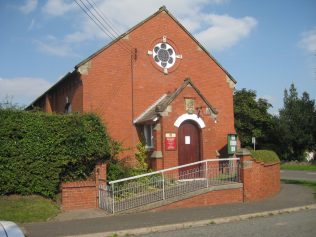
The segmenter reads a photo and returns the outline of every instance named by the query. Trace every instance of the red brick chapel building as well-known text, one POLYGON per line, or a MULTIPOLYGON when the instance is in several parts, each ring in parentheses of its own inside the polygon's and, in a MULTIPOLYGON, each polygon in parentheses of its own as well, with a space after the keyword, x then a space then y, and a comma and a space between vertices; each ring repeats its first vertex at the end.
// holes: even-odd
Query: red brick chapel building
POLYGON ((64 113, 71 112, 93 112, 99 115, 105 124, 110 135, 114 139, 120 141, 127 150, 121 157, 130 157, 132 161, 136 150, 135 146, 141 139, 145 140, 149 153, 150 166, 154 169, 162 169, 206 159, 221 157, 227 157, 227 134, 235 134, 233 107, 233 92, 236 81, 177 20, 165 7, 161 7, 157 12, 138 24, 116 39, 75 66, 74 70, 66 75, 32 103, 29 107, 39 107, 46 112, 64 113), (130 51, 126 51, 127 45, 132 47, 130 51))

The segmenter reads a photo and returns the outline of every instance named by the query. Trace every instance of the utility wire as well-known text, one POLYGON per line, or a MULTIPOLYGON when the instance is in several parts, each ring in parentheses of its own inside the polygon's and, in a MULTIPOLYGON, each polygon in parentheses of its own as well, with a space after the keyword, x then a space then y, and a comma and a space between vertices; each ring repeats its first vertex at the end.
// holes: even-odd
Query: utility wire
MULTIPOLYGON (((99 28, 102 32, 108 36, 113 42, 116 38, 114 35, 109 33, 107 28, 104 25, 91 11, 87 5, 81 0, 78 0, 82 3, 81 4, 76 0, 74 0, 76 3, 84 12, 99 28)), ((130 54, 131 54, 131 49, 124 45, 119 41, 118 42, 119 46, 123 49, 130 54)))
MULTIPOLYGON (((95 1, 94 3, 94 0, 86 0, 89 4, 94 10, 101 18, 106 25, 110 28, 116 37, 119 37, 121 35, 118 30, 115 29, 114 25, 109 18, 107 18, 105 14, 104 14, 102 10, 98 10, 98 6, 97 8, 95 1), (92 1, 92 5, 91 3, 92 1)), ((134 48, 127 42, 123 42, 125 43, 129 46, 128 47, 134 48)))
MULTIPOLYGON (((79 0, 83 6, 83 7, 80 8, 84 10, 84 11, 94 22, 96 24, 100 27, 98 28, 102 28, 102 30, 113 42, 117 37, 115 35, 111 34, 101 21, 96 16, 82 0, 79 0)), ((129 53, 130 53, 131 49, 130 49, 124 45, 119 41, 118 40, 118 45, 122 46, 120 47, 122 48, 129 53)), ((75 0, 76 2, 78 1, 76 0, 75 0)))
MULTIPOLYGON (((115 29, 108 23, 107 23, 105 19, 106 18, 103 14, 103 17, 100 16, 102 12, 100 14, 100 11, 96 10, 96 5, 94 1, 92 0, 93 4, 87 0, 86 0, 96 13, 101 17, 105 24, 106 23, 112 31, 111 33, 108 28, 104 25, 96 15, 92 13, 91 9, 81 0, 74 0, 76 3, 84 12, 100 29, 103 33, 107 35, 110 39, 115 40, 119 35, 115 29)), ((134 116, 134 112, 133 87, 133 63, 136 59, 137 55, 137 49, 136 49, 126 42, 118 40, 117 43, 125 52, 127 52, 130 57, 131 68, 131 72, 132 94, 132 122, 133 124, 134 116), (122 44, 125 43, 129 45, 122 44)), ((121 88, 122 86, 123 85, 118 83, 117 86, 118 86, 117 90, 121 88)), ((114 97, 112 97, 113 101, 114 97)))
MULTIPOLYGON (((107 32, 108 31, 113 36, 116 38, 117 38, 122 34, 119 34, 117 30, 112 25, 112 23, 109 18, 106 17, 102 10, 98 9, 95 2, 92 0, 87 0, 85 1, 89 3, 90 7, 91 5, 90 12, 92 8, 103 21, 107 26, 108 28, 107 32)), ((127 42, 122 41, 122 45, 123 44, 128 48, 131 50, 133 47, 127 42)))
MULTIPOLYGON (((92 9, 98 15, 107 26, 106 28, 104 25, 105 24, 101 24, 108 30, 106 31, 114 37, 117 38, 121 35, 110 25, 109 20, 106 20, 106 18, 104 14, 101 10, 98 10, 98 8, 93 0, 91 0, 91 2, 88 0, 85 1, 90 5, 89 11, 92 13, 92 9)), ((128 48, 133 48, 129 45, 124 45, 128 48)), ((95 16, 96 18, 98 17, 96 16, 95 16)))

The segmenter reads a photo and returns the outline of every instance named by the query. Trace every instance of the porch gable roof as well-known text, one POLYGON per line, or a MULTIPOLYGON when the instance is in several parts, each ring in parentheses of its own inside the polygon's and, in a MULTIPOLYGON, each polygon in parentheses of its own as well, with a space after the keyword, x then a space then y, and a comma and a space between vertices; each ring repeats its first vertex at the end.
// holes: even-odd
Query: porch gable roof
POLYGON ((159 117, 160 113, 162 113, 183 90, 190 84, 191 86, 201 98, 205 103, 211 111, 211 113, 215 115, 215 117, 218 113, 217 110, 213 107, 194 84, 190 78, 186 78, 180 87, 178 88, 173 92, 166 94, 165 94, 161 97, 153 104, 148 107, 141 115, 134 120, 134 124, 140 124, 148 122, 155 120, 154 119, 159 117))

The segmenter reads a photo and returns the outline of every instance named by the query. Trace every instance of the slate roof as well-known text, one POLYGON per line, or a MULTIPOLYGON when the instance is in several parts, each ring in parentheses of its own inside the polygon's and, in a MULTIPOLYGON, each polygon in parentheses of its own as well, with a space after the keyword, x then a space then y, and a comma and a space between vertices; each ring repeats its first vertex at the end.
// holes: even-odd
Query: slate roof
POLYGON ((208 101, 203 95, 200 91, 193 83, 190 78, 186 78, 188 79, 185 79, 181 86, 175 90, 175 91, 168 94, 165 94, 161 97, 153 104, 150 106, 137 118, 134 121, 135 124, 139 124, 151 121, 162 113, 183 90, 190 84, 192 87, 202 99, 210 109, 212 113, 216 115, 218 113, 216 110, 208 101))

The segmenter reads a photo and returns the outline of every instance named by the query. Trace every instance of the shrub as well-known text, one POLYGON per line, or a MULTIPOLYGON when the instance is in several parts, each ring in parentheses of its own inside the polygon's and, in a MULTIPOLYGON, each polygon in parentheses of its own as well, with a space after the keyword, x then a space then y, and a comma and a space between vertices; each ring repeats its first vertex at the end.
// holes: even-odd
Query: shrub
POLYGON ((280 160, 278 156, 274 151, 268 150, 251 150, 251 154, 255 160, 260 161, 265 163, 269 163, 280 162, 280 160))
POLYGON ((133 168, 128 165, 124 160, 119 160, 115 158, 116 159, 111 159, 107 166, 107 181, 112 181, 125 178, 132 176, 133 176, 133 168))
POLYGON ((137 163, 132 166, 129 164, 123 159, 121 160, 117 159, 116 155, 120 152, 120 144, 114 143, 115 150, 119 151, 111 157, 113 157, 108 164, 107 169, 107 181, 112 181, 125 178, 142 174, 146 173, 150 171, 148 168, 147 157, 148 156, 146 148, 144 144, 145 143, 140 142, 136 145, 137 151, 135 154, 135 157, 137 161, 137 163))
POLYGON ((137 151, 135 154, 136 160, 137 160, 137 164, 135 168, 135 174, 133 175, 136 175, 148 172, 149 171, 148 160, 148 152, 147 150, 144 142, 140 142, 136 145, 137 151))
POLYGON ((29 195, 30 194, 39 194, 46 197, 53 197, 59 192, 59 186, 62 181, 77 180, 84 179, 90 176, 97 162, 105 160, 109 157, 109 151, 108 138, 101 120, 95 115, 91 114, 77 115, 79 114, 62 115, 50 114, 39 112, 28 112, 24 111, 0 109, 0 195, 15 194, 29 195))

